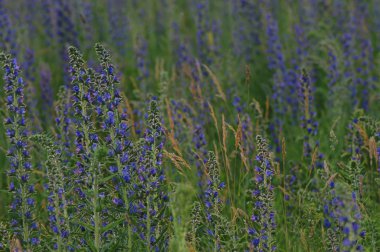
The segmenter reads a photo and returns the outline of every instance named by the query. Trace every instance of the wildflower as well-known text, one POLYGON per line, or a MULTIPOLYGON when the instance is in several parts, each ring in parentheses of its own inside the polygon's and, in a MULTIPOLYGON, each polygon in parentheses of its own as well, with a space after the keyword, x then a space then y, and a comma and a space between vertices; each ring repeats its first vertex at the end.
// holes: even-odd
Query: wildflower
POLYGON ((53 105, 53 93, 51 79, 51 73, 50 69, 46 66, 40 71, 40 75, 41 77, 40 82, 41 94, 44 106, 46 106, 46 108, 51 108, 53 105))
POLYGON ((360 228, 361 217, 360 210, 358 206, 355 192, 352 192, 351 196, 351 200, 346 198, 345 195, 339 195, 337 192, 335 187, 330 187, 326 199, 323 209, 324 219, 324 227, 327 231, 329 247, 334 251, 339 248, 344 251, 354 249, 361 246, 360 243, 360 239, 365 235, 365 231, 360 228))
POLYGON ((4 3, 2 0, 0 3, 0 27, 2 27, 2 30, 0 34, 0 50, 3 51, 9 51, 13 57, 17 57, 18 47, 16 37, 16 33, 11 23, 11 20, 8 14, 10 12, 4 7, 4 3))
POLYGON ((128 17, 125 8, 121 5, 119 1, 115 0, 107 1, 108 20, 110 29, 110 34, 115 46, 116 52, 120 55, 125 56, 127 52, 126 44, 128 43, 129 39, 130 30, 128 17))
POLYGON ((206 164, 206 177, 207 179, 206 188, 204 192, 204 203, 206 207, 206 212, 207 230, 208 234, 212 237, 211 239, 214 245, 214 251, 219 250, 220 245, 221 225, 221 221, 220 217, 222 208, 222 202, 220 198, 220 191, 224 186, 224 182, 221 182, 219 173, 220 173, 217 161, 214 153, 209 151, 206 164))
MULTIPOLYGON (((10 165, 10 188, 12 199, 11 208, 13 208, 11 216, 15 224, 21 222, 22 235, 22 244, 28 249, 37 244, 29 237, 37 235, 35 231, 31 230, 30 226, 34 221, 32 213, 35 202, 33 194, 28 188, 32 187, 31 174, 31 164, 29 161, 30 157, 28 149, 28 145, 27 130, 25 126, 25 115, 26 109, 23 101, 25 84, 20 74, 21 72, 16 60, 10 55, 0 54, 0 60, 5 71, 4 78, 5 83, 4 85, 5 93, 7 97, 11 96, 15 99, 8 98, 5 125, 9 142, 8 158, 10 165)), ((17 226, 12 226, 12 233, 18 233, 19 231, 17 226)))
POLYGON ((266 140, 259 135, 256 137, 258 153, 256 159, 259 165, 256 169, 256 188, 252 193, 254 205, 254 211, 251 218, 251 222, 248 229, 249 238, 251 239, 251 245, 253 249, 273 251, 275 250, 275 243, 274 234, 276 229, 275 218, 275 213, 273 207, 274 195, 272 181, 274 174, 274 170, 272 164, 272 158, 266 140), (257 230, 257 232, 249 232, 251 229, 257 230))
MULTIPOLYGON (((148 249, 156 249, 160 246, 165 246, 168 237, 162 231, 164 221, 168 221, 166 213, 167 205, 167 196, 164 171, 162 165, 162 147, 165 141, 163 130, 161 123, 161 118, 159 113, 157 100, 153 98, 150 102, 148 112, 146 116, 147 126, 143 138, 137 147, 141 155, 137 159, 136 170, 135 170, 137 178, 135 189, 137 204, 137 212, 142 212, 138 219, 141 224, 138 230, 144 242, 148 249), (160 240, 160 244, 156 243, 160 240), (151 241, 158 241, 153 243, 151 241)), ((124 177, 127 181, 131 179, 128 169, 124 169, 124 177)))

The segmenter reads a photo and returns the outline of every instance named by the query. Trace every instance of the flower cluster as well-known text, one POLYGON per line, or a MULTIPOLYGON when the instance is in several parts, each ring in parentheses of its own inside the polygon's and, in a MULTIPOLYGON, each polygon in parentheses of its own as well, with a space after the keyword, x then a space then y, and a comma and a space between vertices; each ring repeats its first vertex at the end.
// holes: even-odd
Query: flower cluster
POLYGON ((221 190, 225 187, 225 183, 220 181, 220 172, 218 164, 214 152, 208 152, 207 161, 205 165, 207 174, 206 175, 207 180, 206 187, 204 194, 204 199, 205 211, 207 224, 206 233, 212 238, 214 251, 219 251, 221 247, 220 234, 221 236, 221 213, 222 205, 221 194, 221 190))
POLYGON ((101 192, 105 186, 102 182, 102 172, 101 168, 104 161, 104 154, 105 150, 100 146, 100 138, 98 133, 99 125, 110 125, 114 123, 113 115, 108 113, 106 121, 101 121, 104 112, 102 109, 104 102, 101 95, 102 91, 102 87, 99 83, 101 78, 93 69, 87 68, 80 52, 75 47, 69 47, 69 53, 72 79, 73 103, 73 107, 75 115, 75 150, 77 159, 75 168, 73 171, 76 181, 75 191, 78 198, 83 202, 88 201, 92 204, 79 204, 78 206, 83 212, 77 217, 83 222, 90 222, 93 226, 86 226, 87 229, 93 229, 94 234, 92 240, 85 241, 86 245, 93 241, 93 246, 97 249, 101 249, 103 245, 101 236, 102 232, 102 225, 107 223, 108 216, 98 197, 102 198, 101 192))
POLYGON ((17 56, 17 50, 18 48, 15 31, 11 25, 11 21, 6 9, 4 7, 4 2, 0 0, 0 25, 1 29, 0 34, 0 49, 4 51, 10 51, 13 56, 17 56))
POLYGON ((121 56, 125 56, 127 52, 127 48, 125 46, 129 39, 129 28, 128 17, 126 17, 125 9, 121 8, 123 7, 122 1, 118 0, 112 0, 107 2, 109 23, 111 38, 115 44, 116 52, 121 56))
POLYGON ((4 87, 6 98, 6 103, 7 109, 6 118, 4 122, 6 129, 6 134, 9 140, 9 148, 7 154, 10 166, 8 173, 10 178, 9 187, 12 197, 12 202, 10 206, 10 210, 12 214, 11 225, 12 233, 22 238, 23 244, 28 249, 33 246, 38 245, 39 241, 38 234, 38 225, 35 221, 34 211, 36 208, 36 201, 33 195, 35 190, 32 180, 32 166, 30 159, 28 136, 25 117, 26 109, 24 102, 24 81, 20 74, 21 70, 15 59, 10 55, 0 54, 0 60, 3 66, 5 72, 4 79, 5 83, 4 87))
POLYGON ((335 181, 329 181, 329 191, 323 209, 324 219, 323 224, 327 231, 329 246, 332 251, 363 251, 363 247, 360 243, 360 240, 365 237, 365 231, 360 228, 360 224, 362 218, 358 204, 357 196, 355 192, 352 192, 351 198, 340 194, 337 191, 335 181))
POLYGON ((161 120, 158 108, 158 102, 155 97, 150 101, 148 113, 146 114, 147 126, 144 134, 144 138, 141 143, 140 157, 138 159, 136 170, 137 183, 135 205, 139 222, 139 235, 146 246, 147 250, 153 250, 162 249, 167 246, 167 233, 164 227, 168 224, 167 211, 167 206, 168 196, 165 187, 165 177, 162 160, 163 158, 163 149, 165 141, 164 132, 161 124, 161 120))
MULTIPOLYGON (((320 147, 318 142, 313 143, 313 137, 317 135, 318 131, 318 123, 315 118, 317 113, 314 110, 314 106, 312 90, 310 77, 307 71, 303 68, 301 77, 299 83, 299 88, 300 106, 302 110, 303 114, 300 119, 301 121, 301 126, 305 131, 304 139, 303 144, 303 150, 304 156, 310 158, 314 153, 314 148, 320 147)), ((317 158, 318 160, 316 165, 319 169, 322 165, 323 154, 321 153, 317 153, 317 158)))
POLYGON ((255 179, 256 187, 251 191, 254 206, 253 211, 248 229, 248 234, 251 240, 250 243, 250 248, 259 251, 273 251, 276 249, 275 234, 276 227, 275 218, 275 213, 273 205, 274 197, 273 179, 274 171, 271 154, 268 147, 267 141, 258 134, 256 138, 257 144, 257 149, 258 153, 256 159, 259 165, 255 167, 255 179))
POLYGON ((54 144, 53 140, 45 135, 41 134, 31 136, 31 140, 45 149, 48 154, 48 158, 45 163, 46 172, 48 180, 48 184, 46 186, 48 206, 47 207, 49 218, 51 232, 53 233, 53 248, 59 251, 67 249, 69 250, 73 249, 69 239, 71 234, 69 223, 69 215, 68 210, 66 186, 67 180, 62 169, 63 165, 62 151, 59 149, 59 145, 54 144))
MULTIPOLYGON (((120 213, 125 213, 128 217, 130 214, 130 205, 132 201, 134 190, 132 180, 134 172, 135 163, 131 149, 132 143, 129 137, 128 126, 126 121, 127 117, 126 113, 120 110, 121 98, 119 89, 119 81, 116 76, 114 67, 111 61, 111 57, 108 51, 100 44, 96 44, 95 47, 102 68, 100 72, 100 92, 97 99, 103 104, 97 108, 98 113, 102 118, 101 128, 105 137, 105 144, 107 148, 107 163, 109 175, 113 176, 114 194, 112 201, 113 205, 117 208, 120 213)), ((128 235, 128 240, 125 242, 130 250, 132 247, 132 225, 127 221, 123 223, 128 235)))

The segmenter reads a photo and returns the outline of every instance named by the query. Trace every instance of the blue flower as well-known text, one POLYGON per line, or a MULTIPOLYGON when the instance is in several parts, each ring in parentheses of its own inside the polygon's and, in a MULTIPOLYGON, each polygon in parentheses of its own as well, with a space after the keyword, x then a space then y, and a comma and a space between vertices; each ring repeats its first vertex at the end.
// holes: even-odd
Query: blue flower
POLYGON ((118 167, 114 165, 111 165, 109 168, 110 172, 112 173, 116 173, 118 171, 118 167))

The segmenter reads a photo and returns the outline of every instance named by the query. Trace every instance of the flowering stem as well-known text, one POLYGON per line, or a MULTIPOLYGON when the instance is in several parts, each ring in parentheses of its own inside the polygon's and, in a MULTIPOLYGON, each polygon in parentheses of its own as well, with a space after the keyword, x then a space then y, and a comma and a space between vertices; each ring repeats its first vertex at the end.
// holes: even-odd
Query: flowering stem
MULTIPOLYGON (((111 149, 118 145, 117 141, 118 137, 117 133, 121 124, 120 113, 118 109, 119 99, 120 98, 117 91, 117 85, 119 82, 114 73, 114 68, 111 61, 111 57, 108 51, 100 44, 96 44, 95 49, 102 66, 104 73, 105 81, 104 81, 106 85, 102 91, 103 91, 106 98, 109 91, 109 98, 103 105, 103 110, 111 113, 114 118, 114 122, 109 124, 109 128, 106 127, 109 131, 111 142, 110 141, 111 149)), ((122 179, 121 188, 122 199, 124 203, 125 211, 127 218, 128 246, 128 250, 132 252, 132 227, 130 222, 130 218, 128 218, 129 199, 128 198, 128 187, 127 182, 122 179)), ((122 160, 123 158, 119 151, 116 155, 116 164, 119 176, 123 179, 123 172, 122 168, 124 164, 122 160)))
MULTIPOLYGON (((6 101, 7 108, 6 119, 4 123, 10 144, 8 155, 9 161, 11 165, 10 174, 12 178, 9 184, 10 188, 13 193, 13 201, 11 205, 11 211, 14 216, 12 218, 15 222, 12 229, 13 235, 17 235, 20 224, 22 225, 22 244, 27 250, 31 249, 32 242, 30 238, 33 235, 32 230, 36 226, 32 219, 33 217, 31 205, 32 207, 34 203, 34 199, 30 196, 33 190, 29 190, 32 186, 29 181, 31 165, 28 161, 29 157, 25 114, 26 112, 26 106, 24 103, 24 83, 20 73, 20 68, 12 55, 6 55, 0 52, 0 60, 5 71, 4 78, 4 89, 7 96, 6 101)), ((34 243, 38 243, 38 238, 34 237, 34 243)))

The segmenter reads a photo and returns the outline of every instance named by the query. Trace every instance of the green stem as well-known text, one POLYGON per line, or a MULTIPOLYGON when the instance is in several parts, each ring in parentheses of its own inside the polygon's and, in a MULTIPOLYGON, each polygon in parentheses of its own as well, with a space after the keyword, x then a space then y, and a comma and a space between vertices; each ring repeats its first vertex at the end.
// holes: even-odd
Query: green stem
MULTIPOLYGON (((132 228, 130 222, 130 220, 128 220, 127 228, 128 230, 128 251, 132 251, 132 228)), ((127 214, 128 214, 128 203, 127 190, 126 186, 124 186, 123 191, 123 201, 125 202, 125 206, 127 214)), ((121 166, 120 161, 119 159, 117 161, 119 169, 121 166)))
POLYGON ((130 223, 128 223, 128 251, 132 251, 132 225, 131 227, 130 223))
POLYGON ((25 187, 22 185, 21 184, 22 200, 22 204, 21 211, 22 209, 21 215, 22 213, 23 232, 23 241, 26 245, 27 250, 30 250, 29 239, 29 229, 28 227, 26 218, 27 206, 26 200, 27 196, 25 191, 25 187))
MULTIPOLYGON (((218 221, 219 221, 218 219, 215 223, 214 233, 215 237, 214 244, 214 251, 217 252, 218 250, 218 223, 219 225, 218 221)), ((219 218, 218 203, 217 199, 215 199, 214 202, 214 214, 215 218, 219 218)))
POLYGON ((150 236, 151 236, 150 232, 151 228, 150 213, 150 203, 149 198, 148 196, 146 200, 147 208, 147 238, 146 236, 147 242, 147 251, 151 251, 150 242, 150 236))
MULTIPOLYGON (((63 211, 65 222, 69 228, 69 226, 68 219, 69 221, 69 219, 67 206, 66 201, 65 193, 62 194, 63 207, 63 211)), ((70 230, 68 230, 69 232, 70 234, 70 230)))
POLYGON ((100 251, 101 245, 101 241, 100 237, 101 229, 100 231, 101 226, 100 219, 98 202, 97 198, 99 193, 98 184, 98 180, 97 173, 98 172, 94 171, 94 177, 93 188, 94 192, 93 197, 93 210, 95 226, 95 241, 94 239, 95 247, 96 251, 100 251))
MULTIPOLYGON (((58 191, 56 190, 58 189, 54 188, 54 194, 55 212, 56 217, 57 227, 59 231, 60 232, 61 231, 61 227, 59 217, 59 207, 60 209, 59 202, 59 197, 56 192, 58 191)), ((62 248, 62 238, 59 232, 58 234, 57 237, 57 244, 58 246, 57 251, 63 251, 62 248)))

